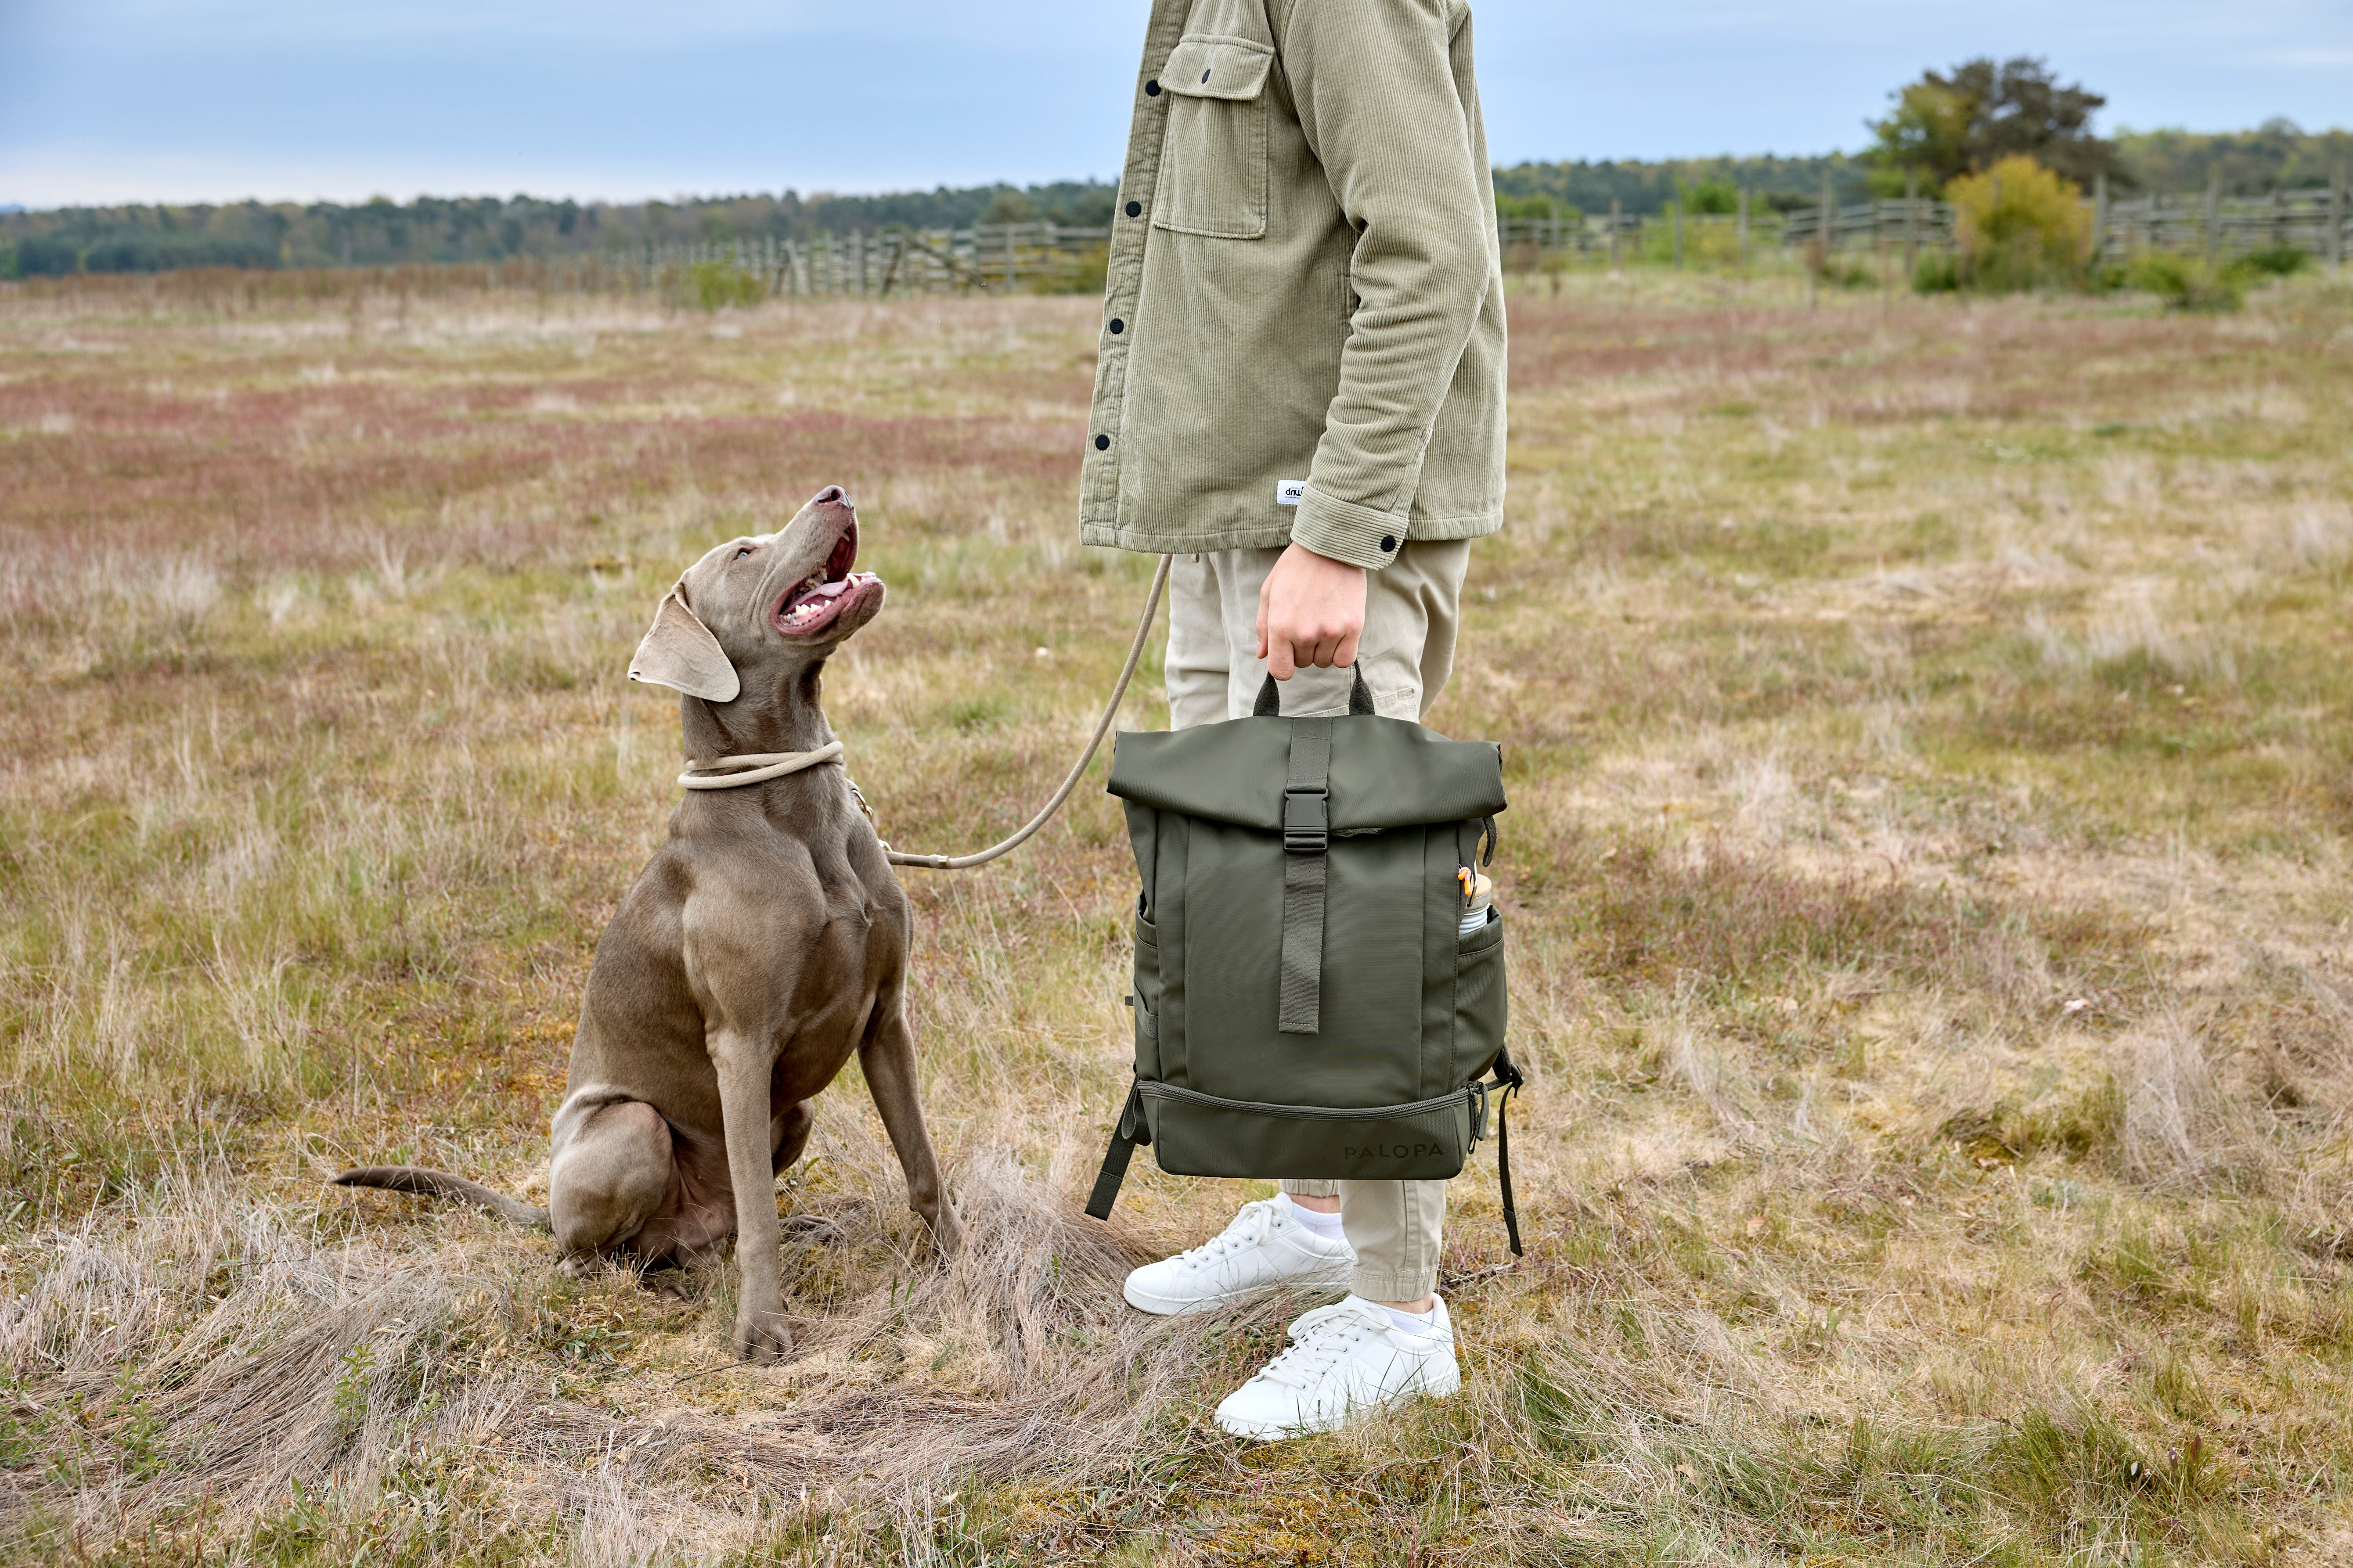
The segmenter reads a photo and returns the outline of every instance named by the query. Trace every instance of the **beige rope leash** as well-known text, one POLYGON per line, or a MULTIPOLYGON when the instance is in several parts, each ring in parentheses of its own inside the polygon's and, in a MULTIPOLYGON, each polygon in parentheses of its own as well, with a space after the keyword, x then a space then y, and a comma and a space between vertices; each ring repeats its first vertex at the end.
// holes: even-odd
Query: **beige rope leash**
POLYGON ((1145 648, 1174 559, 1164 555, 1155 573, 1125 661, 1110 699, 1083 752, 1053 795, 1029 822, 1008 838, 984 850, 959 857, 913 854, 893 849, 885 842, 886 856, 892 864, 944 870, 970 868, 987 863, 1025 843, 1056 814, 1071 794, 1113 723, 1145 648))
POLYGON ((842 756, 844 746, 838 739, 814 751, 786 753, 750 753, 723 757, 705 765, 690 759, 690 770, 678 775, 678 784, 691 790, 712 790, 744 786, 807 769, 842 756), (699 767, 713 770, 747 770, 721 774, 695 772, 699 767))
MULTIPOLYGON (((1034 836, 1067 802, 1113 723, 1144 651, 1174 559, 1164 555, 1155 573, 1127 657, 1110 699, 1083 752, 1050 800, 1024 826, 1000 843, 976 853, 957 857, 905 853, 882 844, 891 864, 945 870, 973 868, 1005 855, 1034 836)), ((751 753, 720 758, 706 765, 690 760, 690 770, 679 774, 678 784, 691 790, 725 789, 753 784, 834 761, 843 755, 843 743, 837 740, 815 751, 789 753, 751 753)), ((850 786, 860 808, 872 815, 854 784, 850 786)))

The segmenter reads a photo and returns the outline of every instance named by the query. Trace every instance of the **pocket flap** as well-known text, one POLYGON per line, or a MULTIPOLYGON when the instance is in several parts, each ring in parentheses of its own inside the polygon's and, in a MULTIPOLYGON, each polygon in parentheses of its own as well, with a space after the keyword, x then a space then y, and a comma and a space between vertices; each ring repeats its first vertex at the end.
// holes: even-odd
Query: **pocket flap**
POLYGON ((1273 57, 1272 48, 1253 40, 1235 37, 1200 36, 1185 37, 1171 53, 1158 79, 1166 89, 1179 96, 1233 100, 1255 100, 1263 90, 1273 57))

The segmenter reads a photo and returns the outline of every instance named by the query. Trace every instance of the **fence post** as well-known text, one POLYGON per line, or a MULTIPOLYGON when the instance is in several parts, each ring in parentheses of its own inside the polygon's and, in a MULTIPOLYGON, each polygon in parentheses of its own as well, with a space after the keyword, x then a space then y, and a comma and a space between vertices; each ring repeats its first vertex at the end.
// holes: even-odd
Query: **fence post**
POLYGON ((1671 204, 1672 245, 1672 265, 1679 269, 1683 264, 1683 204, 1679 195, 1671 204))
POLYGON ((1622 270, 1620 247, 1621 205, 1620 198, 1613 195, 1610 205, 1610 263, 1613 271, 1622 270))
POLYGON ((1907 273, 1916 279, 1918 272, 1918 263, 1920 235, 1920 202, 1918 195, 1918 178, 1916 173, 1907 174, 1905 202, 1905 264, 1907 273))
POLYGON ((2106 174, 2103 172, 2095 175, 2093 220, 2089 260, 2095 265, 2103 259, 2109 225, 2109 193, 2106 174))
POLYGON ((2203 210, 2202 224, 2206 259, 2210 268, 2218 262, 2220 251, 2220 232, 2221 174, 2219 168, 2210 172, 2210 180, 2203 210))
POLYGON ((2341 269, 2344 258, 2345 200, 2348 181, 2346 169, 2341 163, 2333 173, 2329 190, 2328 215, 2327 256, 2332 270, 2341 269))
POLYGON ((1749 191, 1744 184, 1738 188, 1736 211, 1737 246, 1737 262, 1740 272, 1745 278, 1749 268, 1749 191))
POLYGON ((1821 182, 1818 226, 1821 246, 1822 266, 1827 268, 1829 258, 1837 243, 1840 215, 1835 201, 1835 192, 1831 175, 1826 172, 1821 182))

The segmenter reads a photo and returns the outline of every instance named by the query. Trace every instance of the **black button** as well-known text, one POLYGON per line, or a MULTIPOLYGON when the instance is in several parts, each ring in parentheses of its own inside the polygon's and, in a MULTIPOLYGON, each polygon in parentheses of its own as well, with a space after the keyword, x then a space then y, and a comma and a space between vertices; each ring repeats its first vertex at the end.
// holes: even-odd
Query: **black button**
POLYGON ((1142 209, 1139 202, 1132 200, 1125 204, 1124 210, 1125 215, 1131 217, 1134 217, 1140 216, 1142 209))
POLYGON ((1106 435, 1098 434, 1094 438, 1094 445, 1097 450, 1106 450, 1111 444, 1110 437, 1106 435))
POLYGON ((1211 73, 1209 69, 1205 69, 1200 79, 1202 83, 1206 83, 1209 79, 1211 73))
POLYGON ((1114 335, 1124 332, 1124 321, 1114 318, 1109 323, 1109 331, 1114 335))
POLYGON ((1161 90, 1159 83, 1155 79, 1147 81, 1145 88, 1145 95, 1150 96, 1157 96, 1161 90))
POLYGON ((1379 549, 1384 553, 1393 552, 1398 547, 1398 542, 1394 536, 1384 535, 1379 542, 1379 549))

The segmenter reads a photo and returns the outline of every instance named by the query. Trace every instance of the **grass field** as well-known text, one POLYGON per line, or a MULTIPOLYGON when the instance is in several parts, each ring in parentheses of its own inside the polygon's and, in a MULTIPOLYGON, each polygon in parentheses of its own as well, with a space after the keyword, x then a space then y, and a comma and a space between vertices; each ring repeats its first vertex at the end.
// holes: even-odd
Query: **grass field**
MULTIPOLYGON (((347 1162, 431 1162, 543 1197, 545 1141, 593 941, 675 802, 676 706, 623 676, 658 594, 710 542, 778 521, 825 482, 850 487, 892 601, 829 672, 827 707, 889 837, 911 849, 970 849, 1018 821, 1066 765, 1113 673, 1151 565, 1071 542, 1095 311, 1085 300, 849 301, 702 317, 566 298, 271 307, 208 318, 0 296, 0 1560, 130 1563, 787 1563, 2128 1564, 2353 1562, 2353 284, 2296 279, 2229 318, 2169 318, 2132 301, 1973 303, 1586 275, 1513 300, 1512 525, 1475 554, 1462 658, 1432 723, 1507 747, 1499 896, 1514 915, 1514 1050, 1534 1075, 1513 1139, 1529 1256, 1506 1269, 1490 1151, 1454 1187, 1448 1276, 1465 1391, 1326 1440, 1243 1449, 1206 1419, 1303 1303, 1277 1300, 1181 1327, 1128 1313, 1115 1285, 1132 1260, 1202 1237, 1255 1188, 1138 1173, 1108 1231, 1076 1213, 1124 1081, 1127 850, 1110 802, 1090 785, 1030 850, 977 875, 910 872, 927 1106, 973 1238, 952 1267, 932 1259, 860 1085, 828 1092, 807 1159, 782 1181, 795 1356, 773 1369, 732 1363, 730 1271, 558 1273, 550 1243, 470 1212, 321 1185, 347 1162)), ((1163 725, 1155 653, 1124 722, 1163 725)))

